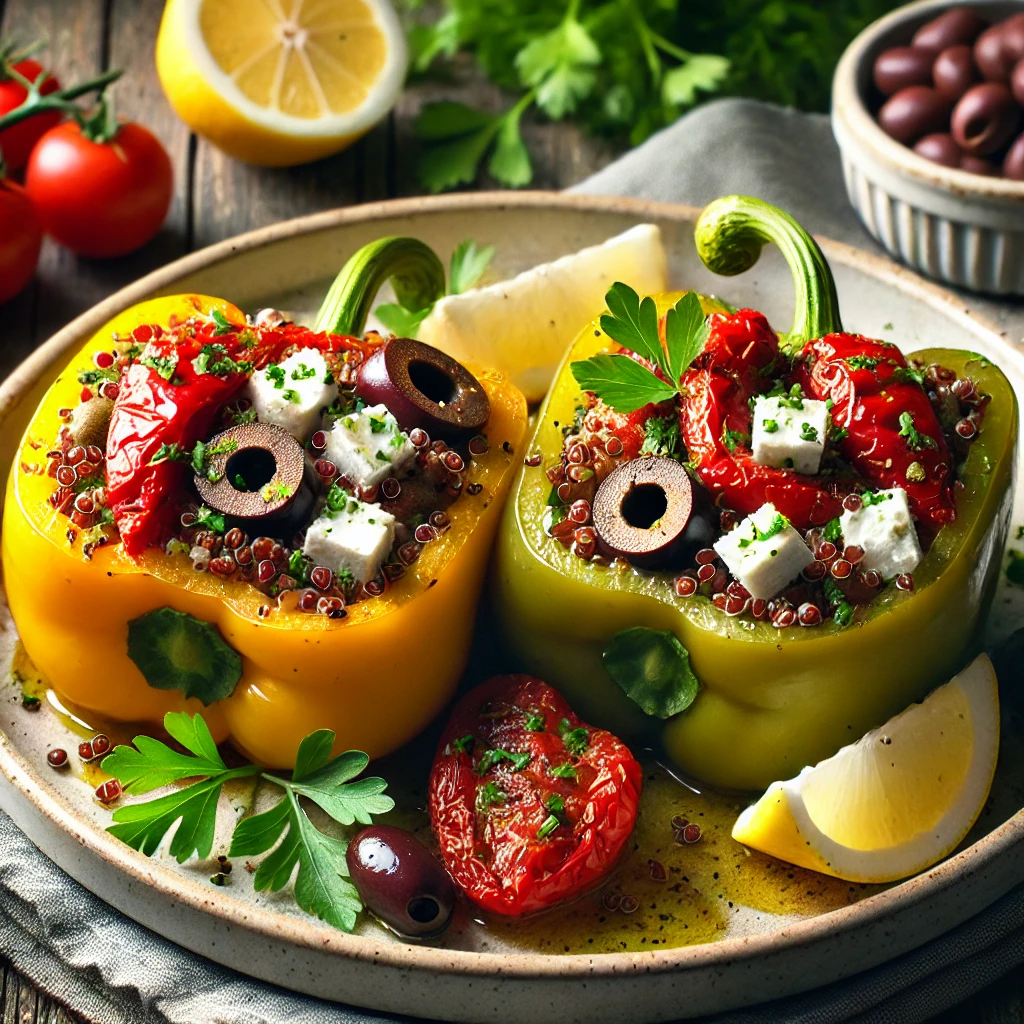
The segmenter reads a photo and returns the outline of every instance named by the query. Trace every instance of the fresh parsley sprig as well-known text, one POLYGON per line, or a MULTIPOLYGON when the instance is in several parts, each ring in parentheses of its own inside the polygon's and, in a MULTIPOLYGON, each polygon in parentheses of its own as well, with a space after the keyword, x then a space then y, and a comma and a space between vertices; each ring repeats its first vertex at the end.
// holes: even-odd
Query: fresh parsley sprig
MULTIPOLYGON (((464 239, 453 251, 450 260, 448 294, 460 294, 472 288, 482 277, 494 256, 495 246, 478 246, 473 239, 464 239)), ((418 310, 411 310, 397 303, 386 303, 377 307, 375 314, 384 326, 398 336, 415 338, 419 326, 432 310, 434 304, 418 310)))
POLYGON ((612 339, 656 366, 667 380, 626 355, 598 355, 571 363, 571 371, 582 388, 593 393, 618 412, 629 413, 650 403, 665 401, 678 393, 681 376, 703 349, 708 337, 708 325, 698 295, 690 290, 666 314, 664 346, 659 331, 659 319, 654 298, 646 297, 641 301, 637 293, 626 284, 617 281, 605 296, 609 311, 600 318, 601 328, 612 339))
POLYGON ((180 822, 168 850, 181 864, 193 856, 206 859, 212 853, 218 801, 224 784, 231 779, 256 776, 284 791, 281 801, 268 811, 244 819, 235 826, 229 856, 255 856, 271 851, 255 871, 254 884, 257 891, 282 889, 295 875, 294 898, 303 910, 344 931, 351 931, 363 906, 348 876, 346 840, 326 835, 312 823, 300 798, 305 797, 341 825, 372 824, 372 816, 390 812, 395 802, 385 794, 386 784, 381 778, 358 778, 370 760, 363 752, 349 751, 330 758, 335 735, 331 730, 317 730, 300 743, 291 780, 265 772, 257 764, 227 768, 202 717, 173 712, 166 715, 163 723, 169 735, 190 752, 183 754, 149 736, 137 736, 133 746, 118 745, 102 762, 102 768, 121 782, 127 794, 141 794, 189 778, 203 777, 166 795, 116 809, 109 832, 128 845, 151 856, 176 822, 180 822))

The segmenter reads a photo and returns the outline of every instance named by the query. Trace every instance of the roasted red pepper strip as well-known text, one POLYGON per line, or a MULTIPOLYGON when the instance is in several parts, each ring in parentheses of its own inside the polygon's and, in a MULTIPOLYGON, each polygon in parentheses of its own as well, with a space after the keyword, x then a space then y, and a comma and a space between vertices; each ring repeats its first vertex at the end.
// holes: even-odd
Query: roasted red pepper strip
POLYGON ((222 318, 221 323, 206 321, 137 327, 132 341, 146 347, 121 377, 109 427, 106 456, 106 496, 127 554, 137 558, 149 546, 162 545, 178 531, 183 504, 189 500, 190 464, 170 457, 153 462, 166 445, 187 456, 197 441, 207 435, 220 411, 237 396, 252 370, 279 360, 290 346, 314 347, 326 352, 348 347, 363 349, 365 343, 289 325, 277 328, 254 328, 222 318), (193 361, 205 353, 205 365, 193 361))
POLYGON ((432 825, 449 872, 472 900, 495 913, 517 916, 548 907, 574 897, 595 885, 610 869, 633 832, 642 784, 642 769, 626 747, 610 733, 583 725, 562 697, 548 685, 527 675, 495 677, 467 694, 457 705, 441 740, 429 783, 429 807, 432 825))
POLYGON ((793 377, 811 398, 833 401, 831 413, 834 425, 849 432, 840 443, 842 453, 865 479, 880 489, 899 487, 907 492, 910 508, 919 521, 936 530, 955 518, 951 458, 937 415, 922 386, 907 371, 907 363, 899 349, 888 343, 856 335, 836 333, 806 343, 793 377))
POLYGON ((752 419, 750 398, 771 388, 774 377, 783 376, 789 365, 779 350, 778 339, 763 314, 749 309, 727 316, 713 314, 706 348, 681 379, 680 427, 683 443, 700 479, 716 499, 734 511, 747 516, 769 501, 798 528, 805 529, 826 523, 841 512, 841 498, 823 487, 814 478, 753 462, 750 446, 752 419))

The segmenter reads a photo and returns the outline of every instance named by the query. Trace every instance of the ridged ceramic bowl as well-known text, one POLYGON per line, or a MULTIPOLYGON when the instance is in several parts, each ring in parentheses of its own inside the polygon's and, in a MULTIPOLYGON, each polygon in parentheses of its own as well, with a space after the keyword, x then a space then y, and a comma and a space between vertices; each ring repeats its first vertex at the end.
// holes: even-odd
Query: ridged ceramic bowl
POLYGON ((872 68, 877 55, 893 46, 909 44, 915 30, 952 6, 970 6, 992 22, 1024 10, 1021 0, 921 0, 900 8, 866 28, 851 44, 838 64, 833 84, 832 128, 841 152, 847 195, 870 233, 895 257, 930 277, 976 291, 995 294, 1024 295, 1024 182, 982 176, 940 166, 890 138, 876 123, 867 104, 872 91, 872 68))

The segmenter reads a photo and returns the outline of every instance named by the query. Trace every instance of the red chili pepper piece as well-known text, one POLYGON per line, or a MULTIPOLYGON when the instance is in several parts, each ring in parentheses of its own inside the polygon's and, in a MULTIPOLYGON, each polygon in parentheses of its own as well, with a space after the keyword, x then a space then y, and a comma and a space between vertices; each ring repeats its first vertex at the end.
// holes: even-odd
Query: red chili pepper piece
POLYGON ((491 911, 515 917, 560 903, 594 886, 609 871, 631 835, 636 819, 642 782, 642 768, 618 738, 581 722, 562 697, 547 684, 526 675, 495 677, 467 694, 458 704, 441 739, 430 778, 429 805, 432 825, 449 872, 472 900, 491 911))
POLYGON ((842 453, 869 482, 881 489, 899 487, 906 490, 911 511, 918 519, 936 529, 956 518, 951 475, 952 461, 936 414, 923 387, 906 372, 907 364, 901 352, 891 344, 857 335, 833 334, 806 343, 794 377, 809 395, 818 400, 832 400, 831 418, 836 426, 849 432, 841 442, 842 453), (918 466, 908 479, 908 470, 915 462, 918 466))
POLYGON ((840 497, 795 471, 764 466, 753 461, 750 448, 752 417, 749 401, 755 395, 771 389, 773 377, 783 375, 788 366, 778 347, 778 338, 761 312, 742 310, 729 316, 712 315, 710 334, 703 353, 682 377, 680 422, 682 439, 692 463, 705 486, 728 507, 746 516, 770 501, 800 530, 823 524, 841 512, 840 497))
POLYGON ((176 533, 192 470, 187 462, 168 459, 152 464, 163 445, 177 445, 186 455, 211 428, 219 412, 238 395, 252 368, 260 368, 280 359, 289 346, 315 347, 326 353, 367 347, 356 339, 313 333, 307 329, 288 325, 275 329, 234 325, 229 330, 212 322, 190 322, 165 329, 155 325, 135 330, 134 339, 147 342, 141 358, 131 364, 122 376, 109 427, 106 458, 107 499, 127 553, 136 558, 149 546, 160 545, 176 533), (193 361, 211 344, 221 347, 210 354, 205 371, 193 361), (225 357, 238 365, 237 371, 224 365, 225 357))

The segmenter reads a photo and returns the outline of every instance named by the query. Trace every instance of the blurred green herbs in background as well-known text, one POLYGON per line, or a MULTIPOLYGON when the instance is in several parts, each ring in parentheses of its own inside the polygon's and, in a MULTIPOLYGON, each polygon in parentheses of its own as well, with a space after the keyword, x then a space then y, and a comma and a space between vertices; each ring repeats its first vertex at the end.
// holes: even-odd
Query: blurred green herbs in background
POLYGON ((833 70, 844 48, 864 26, 899 5, 895 0, 571 0, 443 0, 401 0, 408 16, 414 75, 437 75, 460 53, 469 54, 489 79, 512 95, 512 105, 502 113, 489 113, 450 100, 425 105, 416 127, 424 145, 418 169, 421 183, 433 193, 473 182, 483 165, 500 184, 521 188, 533 179, 532 163, 520 130, 522 115, 532 108, 551 120, 572 119, 594 134, 612 137, 621 144, 636 145, 702 101, 721 96, 749 96, 807 110, 827 111, 833 70))

